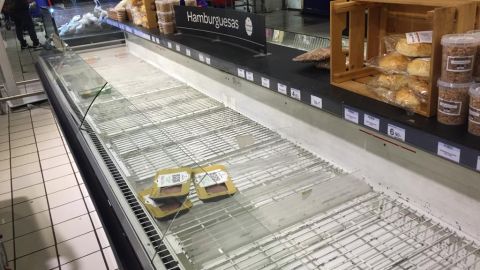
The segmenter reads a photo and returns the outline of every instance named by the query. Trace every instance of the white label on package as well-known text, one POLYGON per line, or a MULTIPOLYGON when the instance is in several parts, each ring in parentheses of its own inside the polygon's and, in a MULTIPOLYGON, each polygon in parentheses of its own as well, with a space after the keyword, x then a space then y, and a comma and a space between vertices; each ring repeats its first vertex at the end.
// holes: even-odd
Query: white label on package
POLYGON ((311 96, 311 105, 316 107, 322 109, 323 105, 323 101, 322 98, 312 95, 311 96))
POLYGON ((480 156, 478 156, 477 161, 477 170, 480 171, 480 156))
POLYGON ((405 141, 405 129, 401 128, 391 124, 388 124, 387 132, 388 136, 403 141, 405 141))
POLYGON ((344 110, 344 118, 349 121, 358 124, 359 122, 359 113, 353 110, 346 108, 344 110))
POLYGON ((191 57, 191 50, 190 49, 186 49, 186 55, 190 57, 191 57))
POLYGON ((168 48, 172 49, 172 43, 170 42, 167 43, 168 48))
POLYGON ((152 205, 156 207, 159 205, 154 201, 154 200, 150 198, 150 195, 145 195, 144 197, 143 195, 144 204, 148 205, 152 205))
POLYGON ((205 57, 205 60, 208 65, 211 65, 211 58, 209 57, 205 57))
POLYGON ((204 62, 205 61, 204 56, 203 54, 199 54, 199 58, 200 62, 204 62))
POLYGON ((404 34, 406 35, 407 42, 408 44, 427 43, 432 43, 432 31, 421 31, 417 32, 412 32, 404 34))
POLYGON ((176 51, 180 52, 181 50, 181 49, 180 45, 176 44, 176 51))
POLYGON ((438 155, 454 162, 459 163, 460 161, 461 150, 459 148, 451 146, 447 144, 440 142, 438 142, 437 153, 438 155))
POLYGON ((252 72, 247 71, 246 74, 246 79, 250 81, 254 81, 254 76, 252 72))
POLYGON ((207 173, 203 173, 195 174, 195 183, 201 187, 207 187, 219 184, 224 183, 228 180, 228 173, 224 171, 219 169, 207 173))
POLYGON ((283 94, 286 95, 287 95, 287 86, 283 84, 279 83, 277 85, 277 90, 278 92, 283 94))
POLYGON ((301 91, 297 89, 293 88, 291 88, 291 94, 290 92, 291 97, 297 99, 297 100, 301 100, 301 91))
POLYGON ((266 78, 262 77, 261 80, 262 86, 268 88, 270 88, 270 80, 266 78))
POLYGON ((377 118, 369 115, 368 114, 364 114, 364 125, 376 130, 379 131, 380 127, 380 119, 377 118))
POLYGON ((189 179, 189 174, 186 172, 179 172, 177 173, 176 173, 161 175, 158 177, 157 182, 156 181, 158 187, 169 187, 183 184, 185 182, 189 179))
POLYGON ((245 78, 245 70, 240 68, 239 69, 238 67, 237 72, 238 77, 245 78))

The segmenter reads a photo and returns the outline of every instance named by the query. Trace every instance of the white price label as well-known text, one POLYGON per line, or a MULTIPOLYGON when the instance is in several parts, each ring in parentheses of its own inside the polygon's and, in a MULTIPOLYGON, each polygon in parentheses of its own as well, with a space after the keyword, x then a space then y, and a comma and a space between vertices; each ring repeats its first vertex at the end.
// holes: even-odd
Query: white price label
POLYGON ((204 63, 205 59, 203 54, 199 54, 199 59, 202 63, 203 61, 204 63))
POLYGON ((159 45, 160 43, 160 39, 158 38, 156 38, 156 41, 159 45))
POLYGON ((186 55, 190 57, 191 57, 191 53, 190 49, 186 49, 186 55))
POLYGON ((387 133, 390 137, 403 141, 405 141, 405 129, 401 128, 391 124, 388 124, 387 133))
POLYGON ((477 170, 480 171, 480 156, 478 156, 477 161, 477 170))
POLYGON ((369 115, 368 114, 364 114, 364 125, 376 130, 379 131, 380 127, 380 119, 377 118, 369 115))
POLYGON ((211 65, 211 58, 210 57, 206 57, 205 60, 208 65, 211 65))
POLYGON ((168 48, 172 49, 172 43, 171 42, 167 42, 167 44, 168 48))
POLYGON ((250 81, 254 81, 254 76, 252 72, 248 72, 247 70, 246 75, 246 79, 250 81))
POLYGON ((323 102, 322 98, 312 95, 311 96, 311 105, 321 109, 323 106, 323 102))
POLYGON ((245 70, 240 68, 239 69, 238 67, 237 72, 238 77, 245 78, 245 70))
POLYGON ((283 94, 286 95, 287 95, 287 86, 280 83, 278 83, 277 86, 277 90, 278 92, 283 94))
POLYGON ((297 89, 293 88, 291 88, 291 94, 290 92, 291 97, 297 99, 297 100, 301 100, 301 91, 297 89))
POLYGON ((270 80, 266 78, 262 77, 261 79, 262 85, 263 87, 270 88, 270 80))
POLYGON ((440 142, 438 142, 437 150, 437 154, 440 156, 452 161, 459 163, 460 161, 461 150, 459 148, 451 146, 447 144, 440 142))
POLYGON ((349 121, 358 124, 359 122, 359 113, 353 110, 346 108, 344 110, 344 118, 349 121))
POLYGON ((176 46, 176 51, 180 52, 181 50, 181 49, 180 45, 176 44, 175 48, 176 46))

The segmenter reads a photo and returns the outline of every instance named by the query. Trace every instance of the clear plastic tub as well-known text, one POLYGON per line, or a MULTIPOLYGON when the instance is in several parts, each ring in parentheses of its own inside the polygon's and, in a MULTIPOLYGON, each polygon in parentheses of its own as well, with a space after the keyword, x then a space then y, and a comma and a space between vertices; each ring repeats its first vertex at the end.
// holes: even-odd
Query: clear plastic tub
POLYGON ((171 34, 175 33, 176 29, 175 23, 173 22, 163 22, 159 21, 159 29, 160 29, 162 33, 167 34, 171 34))
POLYGON ((475 56, 477 52, 477 47, 479 44, 479 40, 475 35, 469 34, 450 34, 442 37, 441 43, 443 47, 442 52, 442 66, 441 79, 443 82, 454 83, 467 83, 471 82, 473 78, 474 62, 475 56))
POLYGON ((438 83, 439 93, 438 100, 437 117, 437 121, 443 124, 448 125, 461 125, 466 123, 468 108, 468 93, 469 89, 473 82, 465 83, 451 83, 439 80, 438 83))
POLYGON ((173 3, 169 1, 164 0, 162 1, 157 1, 159 0, 155 1, 156 8, 157 12, 173 12, 173 3))
POLYGON ((175 13, 173 11, 167 12, 161 12, 157 11, 157 14, 158 22, 175 22, 175 13))
POLYGON ((469 92, 470 98, 470 103, 468 123, 468 132, 476 136, 480 136, 480 84, 473 84, 470 88, 469 92))
POLYGON ((197 6, 197 4, 196 0, 185 0, 185 6, 197 6))

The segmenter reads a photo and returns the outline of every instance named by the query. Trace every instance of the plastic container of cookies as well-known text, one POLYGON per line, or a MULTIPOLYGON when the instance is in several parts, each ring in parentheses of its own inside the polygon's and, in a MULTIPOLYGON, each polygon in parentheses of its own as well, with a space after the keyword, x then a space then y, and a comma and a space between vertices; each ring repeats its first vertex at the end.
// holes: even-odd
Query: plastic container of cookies
POLYGON ((442 47, 442 60, 441 81, 449 83, 470 83, 473 79, 473 74, 475 57, 477 52, 477 48, 479 44, 479 39, 477 36, 470 34, 451 34, 449 35, 444 35, 441 41, 442 47))
POLYGON ((175 33, 176 29, 175 23, 173 22, 165 22, 159 21, 159 28, 163 34, 171 34, 175 33))
POLYGON ((163 12, 157 11, 157 14, 158 22, 164 22, 168 23, 171 22, 175 22, 175 13, 173 11, 167 12, 163 12))
POLYGON ((466 123, 468 111, 469 102, 469 98, 468 93, 471 86, 473 82, 465 83, 451 83, 439 80, 437 84, 439 89, 438 101, 437 114, 437 121, 443 124, 448 125, 462 125, 466 123))
POLYGON ((470 99, 469 106, 468 129, 469 133, 470 133, 476 136, 480 136, 480 84, 474 84, 470 87, 469 92, 470 99))

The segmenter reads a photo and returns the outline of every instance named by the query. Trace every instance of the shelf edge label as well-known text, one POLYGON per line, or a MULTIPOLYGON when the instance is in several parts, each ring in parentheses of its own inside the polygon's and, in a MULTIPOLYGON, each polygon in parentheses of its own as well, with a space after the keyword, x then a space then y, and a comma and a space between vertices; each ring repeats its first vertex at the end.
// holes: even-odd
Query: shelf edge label
POLYGON ((190 57, 191 57, 191 50, 190 49, 186 49, 186 55, 190 57))
POLYGON ((461 149, 452 146, 444 143, 442 142, 438 142, 437 151, 437 155, 447 159, 455 162, 458 163, 460 162, 461 150, 461 149))
POLYGON ((348 108, 344 108, 344 119, 345 119, 356 124, 360 123, 359 122, 359 113, 355 111, 348 108))
POLYGON ((322 98, 312 95, 311 96, 311 105, 318 108, 322 109, 323 107, 323 102, 322 98))
POLYGON ((180 52, 181 50, 181 48, 179 44, 176 44, 175 47, 176 47, 176 51, 180 52))
POLYGON ((477 160, 477 164, 476 168, 479 172, 480 170, 480 156, 478 156, 477 160))
POLYGON ((398 127, 392 124, 388 124, 387 130, 387 134, 388 136, 399 140, 405 142, 406 134, 406 133, 405 129, 398 127))
POLYGON ((287 95, 287 86, 283 84, 279 83, 277 85, 277 91, 282 94, 287 95))
POLYGON ((167 47, 171 49, 172 49, 172 43, 171 42, 167 42, 167 47))
POLYGON ((254 76, 252 72, 247 71, 246 74, 246 79, 249 81, 254 81, 254 76))
POLYGON ((209 57, 205 57, 205 60, 208 65, 211 65, 211 58, 209 57))
POLYGON ((266 78, 262 77, 261 80, 262 86, 268 88, 270 88, 270 80, 266 78))
POLYGON ((379 131, 380 129, 380 119, 369 115, 368 114, 364 114, 364 125, 371 128, 376 130, 379 131))
POLYGON ((237 68, 237 73, 238 77, 243 78, 245 78, 245 70, 240 68, 237 68))
POLYGON ((291 91, 290 96, 295 99, 300 100, 301 100, 301 91, 299 89, 291 88, 291 91))
POLYGON ((204 56, 204 55, 200 53, 199 56, 199 60, 200 62, 204 62, 205 61, 204 56))

